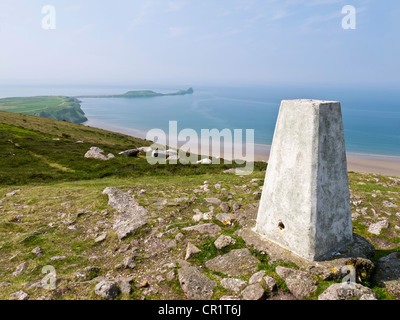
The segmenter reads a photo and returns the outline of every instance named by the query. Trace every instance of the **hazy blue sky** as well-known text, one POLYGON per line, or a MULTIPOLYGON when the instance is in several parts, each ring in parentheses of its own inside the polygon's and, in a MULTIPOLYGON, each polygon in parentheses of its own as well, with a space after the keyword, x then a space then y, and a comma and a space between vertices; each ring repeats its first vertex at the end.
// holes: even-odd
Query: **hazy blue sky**
POLYGON ((0 83, 92 84, 144 84, 157 83, 194 85, 198 84, 259 85, 274 83, 300 84, 309 83, 342 85, 353 84, 367 85, 376 84, 400 86, 400 0, 153 0, 45 0, 0 0, 0 83), (342 9, 344 5, 353 5, 356 9, 356 30, 343 30, 342 25, 342 9), (52 5, 56 10, 56 30, 46 30, 42 29, 42 9, 43 5, 52 5))

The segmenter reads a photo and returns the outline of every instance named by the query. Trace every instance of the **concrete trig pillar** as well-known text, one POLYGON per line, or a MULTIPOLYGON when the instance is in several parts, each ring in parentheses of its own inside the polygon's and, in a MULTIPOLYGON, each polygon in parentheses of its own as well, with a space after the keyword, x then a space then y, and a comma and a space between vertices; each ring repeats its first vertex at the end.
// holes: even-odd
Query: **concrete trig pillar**
POLYGON ((282 101, 276 127, 256 224, 255 231, 264 236, 269 240, 308 260, 322 260, 352 242, 352 225, 345 145, 340 102, 313 100, 288 100, 282 101))

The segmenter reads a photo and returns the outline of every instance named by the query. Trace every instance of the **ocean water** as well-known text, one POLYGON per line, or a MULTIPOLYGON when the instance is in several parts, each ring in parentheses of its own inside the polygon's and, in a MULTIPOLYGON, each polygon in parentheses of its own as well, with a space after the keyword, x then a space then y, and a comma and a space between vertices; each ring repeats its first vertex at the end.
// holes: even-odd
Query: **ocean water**
MULTIPOLYGON (((120 128, 126 131, 134 129, 144 133, 151 129, 158 128, 168 133, 169 121, 178 121, 178 131, 187 128, 195 129, 200 137, 201 129, 254 129, 256 144, 271 145, 281 99, 317 99, 341 101, 347 152, 375 155, 400 156, 400 92, 396 90, 373 88, 345 88, 300 86, 238 87, 213 87, 197 86, 193 95, 127 99, 123 98, 82 98, 82 108, 90 122, 99 126, 120 128)), ((131 90, 148 89, 160 92, 174 92, 187 87, 177 87, 146 86, 141 88, 124 86, 104 87, 51 87, 16 87, 0 88, 0 97, 43 95, 72 95, 121 94, 131 90)))

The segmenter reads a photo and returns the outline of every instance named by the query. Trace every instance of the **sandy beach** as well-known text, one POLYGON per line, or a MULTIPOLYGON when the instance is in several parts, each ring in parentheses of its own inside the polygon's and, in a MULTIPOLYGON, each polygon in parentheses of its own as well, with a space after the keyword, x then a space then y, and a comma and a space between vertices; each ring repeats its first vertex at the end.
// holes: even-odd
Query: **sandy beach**
MULTIPOLYGON (((370 154, 354 153, 348 152, 347 155, 348 171, 351 171, 363 173, 382 174, 387 176, 400 177, 400 157, 396 156, 374 155, 370 154)), ((136 129, 114 126, 94 120, 89 120, 83 124, 85 125, 120 133, 144 139, 146 138, 146 132, 136 129)), ((268 161, 269 157, 270 147, 269 145, 255 144, 254 149, 254 161, 268 161)))

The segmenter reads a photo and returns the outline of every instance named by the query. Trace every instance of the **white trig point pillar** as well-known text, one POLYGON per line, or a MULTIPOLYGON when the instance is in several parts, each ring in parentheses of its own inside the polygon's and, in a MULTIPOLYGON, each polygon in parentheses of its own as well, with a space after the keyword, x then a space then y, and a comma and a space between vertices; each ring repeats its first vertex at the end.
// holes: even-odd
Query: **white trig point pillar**
POLYGON ((264 236, 271 241, 306 259, 314 261, 323 260, 352 242, 353 237, 346 155, 341 107, 339 102, 315 100, 288 100, 282 101, 274 135, 255 231, 264 236))

